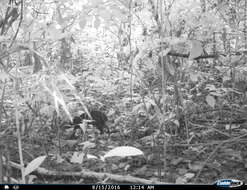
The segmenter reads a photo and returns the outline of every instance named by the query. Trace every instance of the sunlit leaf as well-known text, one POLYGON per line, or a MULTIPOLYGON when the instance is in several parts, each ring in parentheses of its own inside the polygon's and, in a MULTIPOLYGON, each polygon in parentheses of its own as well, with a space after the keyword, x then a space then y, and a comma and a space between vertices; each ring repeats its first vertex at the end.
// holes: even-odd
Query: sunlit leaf
POLYGON ((191 46, 189 59, 194 59, 202 55, 203 54, 203 50, 201 42, 197 40, 192 40, 191 42, 191 46))
POLYGON ((120 157, 135 156, 140 155, 144 155, 144 153, 140 150, 134 147, 128 146, 119 146, 121 147, 117 147, 113 149, 106 153, 103 157, 103 159, 111 157, 116 157, 114 156, 120 157))
POLYGON ((46 156, 41 156, 39 157, 38 157, 30 162, 25 169, 24 174, 26 176, 33 172, 35 170, 43 163, 46 158, 46 156))
POLYGON ((70 160, 71 163, 77 163, 82 164, 84 159, 84 155, 86 155, 82 152, 74 152, 73 155, 70 160))
POLYGON ((87 159, 98 159, 98 157, 94 155, 90 154, 87 154, 87 159))
POLYGON ((194 177, 196 175, 193 173, 187 173, 183 176, 187 179, 190 179, 194 177))
POLYGON ((212 107, 215 107, 216 100, 215 99, 213 96, 208 95, 206 98, 206 102, 212 107))
POLYGON ((178 120, 173 120, 172 122, 177 126, 179 127, 180 125, 178 120))

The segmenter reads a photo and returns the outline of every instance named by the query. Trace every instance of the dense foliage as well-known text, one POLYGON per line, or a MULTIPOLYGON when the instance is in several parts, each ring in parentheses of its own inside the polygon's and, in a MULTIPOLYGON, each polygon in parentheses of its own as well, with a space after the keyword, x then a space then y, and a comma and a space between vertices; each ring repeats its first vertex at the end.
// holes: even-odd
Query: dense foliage
MULTIPOLYGON (((238 167, 234 161, 242 164, 238 171, 242 174, 247 166, 242 163, 246 159, 245 150, 246 123, 247 87, 246 77, 247 21, 247 3, 243 0, 114 0, 65 0, 61 1, 43 0, 1 0, 0 5, 0 125, 0 183, 7 180, 3 176, 10 177, 30 183, 48 183, 52 179, 39 177, 49 174, 38 170, 42 163, 47 170, 71 171, 71 178, 59 180, 63 173, 54 173, 52 180, 58 183, 72 183, 76 180, 81 183, 91 183, 86 177, 96 178, 104 184, 104 176, 93 173, 85 173, 79 176, 72 172, 81 171, 86 168, 96 172, 120 173, 126 171, 136 176, 148 179, 152 182, 165 181, 176 183, 199 182, 211 182, 219 178, 228 177, 237 178, 230 168, 238 167), (13 176, 12 161, 19 163, 21 172, 13 176), (76 128, 80 128, 80 133, 76 135, 76 128), (29 176, 30 180, 26 181, 25 176, 29 176), (80 121, 75 123, 76 116, 80 121)), ((109 182, 136 182, 112 176, 109 182)), ((246 174, 237 177, 246 178, 246 174)))

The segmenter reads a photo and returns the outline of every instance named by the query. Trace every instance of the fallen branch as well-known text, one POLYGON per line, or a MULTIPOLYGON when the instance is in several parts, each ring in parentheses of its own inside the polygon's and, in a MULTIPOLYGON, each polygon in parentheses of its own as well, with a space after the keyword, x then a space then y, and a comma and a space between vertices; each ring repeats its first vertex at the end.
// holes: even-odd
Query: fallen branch
MULTIPOLYGON (((194 60, 205 59, 210 59, 208 58, 216 59, 221 55, 219 54, 206 54, 204 55, 199 56, 195 58, 194 59, 194 60)), ((189 53, 187 54, 180 53, 174 52, 170 52, 166 55, 177 57, 184 58, 189 58, 190 54, 189 53)))
MULTIPOLYGON (((131 175, 126 176, 115 174, 105 173, 101 173, 90 171, 86 171, 86 170, 78 172, 70 172, 58 171, 54 171, 39 167, 34 171, 41 175, 50 176, 62 177, 66 177, 71 176, 71 177, 90 178, 94 178, 98 179, 103 180, 106 178, 110 179, 114 181, 125 183, 144 184, 169 184, 162 182, 149 180, 141 178, 130 176, 131 175)), ((9 164, 11 166, 15 168, 19 169, 21 168, 20 164, 15 163, 10 161, 9 164)))

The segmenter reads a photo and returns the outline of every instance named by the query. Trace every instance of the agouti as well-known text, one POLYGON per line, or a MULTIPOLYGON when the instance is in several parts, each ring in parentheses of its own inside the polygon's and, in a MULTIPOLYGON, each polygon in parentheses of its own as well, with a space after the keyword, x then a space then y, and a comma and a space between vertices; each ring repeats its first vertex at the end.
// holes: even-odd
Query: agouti
MULTIPOLYGON (((107 117, 103 112, 95 110, 91 110, 93 111, 90 111, 90 114, 92 118, 92 122, 89 123, 91 124, 97 128, 100 132, 102 134, 106 131, 104 131, 106 128, 108 135, 110 132, 109 128, 106 124, 106 122, 108 119, 107 117)), ((73 124, 76 125, 81 124, 84 119, 86 120, 90 120, 89 116, 85 113, 84 113, 79 116, 75 116, 73 119, 73 124)))

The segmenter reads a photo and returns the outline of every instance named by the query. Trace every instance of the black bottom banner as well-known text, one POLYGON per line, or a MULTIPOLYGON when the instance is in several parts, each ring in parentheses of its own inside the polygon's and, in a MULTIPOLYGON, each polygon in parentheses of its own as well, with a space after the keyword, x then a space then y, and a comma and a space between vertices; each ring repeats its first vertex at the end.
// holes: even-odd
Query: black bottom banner
POLYGON ((153 184, 147 185, 129 185, 123 184, 125 185, 103 184, 82 185, 68 185, 52 184, 36 185, 10 184, 1 184, 0 186, 0 190, 46 190, 50 189, 67 190, 71 189, 72 190, 87 190, 85 189, 92 190, 143 190, 184 190, 189 189, 187 190, 194 189, 200 190, 207 189, 240 189, 242 190, 247 189, 245 185, 238 187, 228 187, 213 185, 151 185, 153 184))

